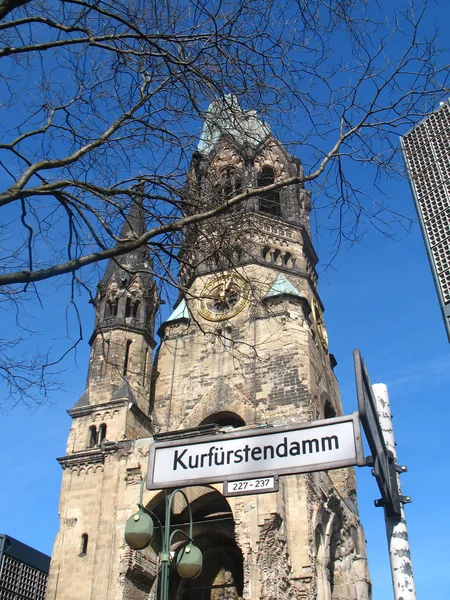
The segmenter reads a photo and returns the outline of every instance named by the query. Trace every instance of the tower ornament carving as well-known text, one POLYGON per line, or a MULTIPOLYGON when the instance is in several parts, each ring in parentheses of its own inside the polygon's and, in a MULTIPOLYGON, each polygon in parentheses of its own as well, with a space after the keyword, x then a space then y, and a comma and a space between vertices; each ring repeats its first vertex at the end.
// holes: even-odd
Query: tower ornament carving
POLYGON ((237 169, 242 169, 244 165, 242 158, 239 154, 235 148, 230 145, 222 145, 213 162, 212 167, 214 172, 217 177, 220 172, 226 167, 231 167, 237 169))
POLYGON ((325 350, 328 350, 328 336, 324 321, 323 315, 321 309, 317 300, 313 297, 312 306, 312 310, 313 318, 318 336, 319 339, 323 346, 325 350))
POLYGON ((266 147, 262 153, 255 158, 254 165, 257 170, 261 170, 265 166, 269 166, 274 169, 277 180, 287 177, 288 173, 285 166, 285 158, 281 154, 281 153, 275 145, 266 147))

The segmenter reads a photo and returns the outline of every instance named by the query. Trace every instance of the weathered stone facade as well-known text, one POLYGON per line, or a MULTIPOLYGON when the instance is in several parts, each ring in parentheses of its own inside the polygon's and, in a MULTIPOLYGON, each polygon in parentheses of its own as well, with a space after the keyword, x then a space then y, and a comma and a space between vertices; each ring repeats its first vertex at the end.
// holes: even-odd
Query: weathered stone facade
MULTIPOLYGON (((157 302, 145 252, 130 258, 124 270, 110 264, 99 287, 87 391, 70 412, 73 422, 65 457, 59 460, 64 470, 60 506, 60 530, 55 543, 47 599, 52 600, 141 600, 154 597, 159 538, 148 550, 133 552, 124 543, 125 522, 135 510, 153 436, 215 423, 222 427, 256 427, 298 423, 342 415, 342 406, 323 324, 315 270, 317 259, 310 240, 308 213, 310 198, 300 185, 244 201, 242 208, 206 225, 187 231, 180 282, 184 288, 174 312, 159 330, 161 340, 151 373, 150 355, 153 348, 153 322, 157 302)), ((371 597, 363 531, 357 514, 355 473, 350 468, 280 478, 279 492, 224 498, 221 485, 186 487, 194 518, 194 537, 204 556, 204 572, 194 581, 182 581, 175 572, 171 577, 170 596, 173 600, 203 599, 288 600, 367 600, 371 597)), ((227 133, 222 124, 220 135, 211 135, 194 158, 188 178, 187 197, 206 206, 245 187, 266 185, 301 171, 301 167, 262 126, 253 139, 227 133)), ((162 491, 144 493, 144 504, 162 519, 164 502, 162 491)), ((122 235, 140 231, 139 215, 135 210, 122 235)), ((175 503, 174 522, 187 523, 186 506, 175 503)), ((245 113, 238 111, 245 134, 245 113)))

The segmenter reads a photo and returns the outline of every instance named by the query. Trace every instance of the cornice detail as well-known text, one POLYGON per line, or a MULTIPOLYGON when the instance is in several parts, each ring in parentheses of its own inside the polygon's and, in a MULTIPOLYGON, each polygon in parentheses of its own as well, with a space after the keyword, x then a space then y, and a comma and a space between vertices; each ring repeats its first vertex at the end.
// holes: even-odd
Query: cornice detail
POLYGON ((79 417, 87 416, 91 414, 100 410, 110 410, 115 408, 119 408, 124 406, 130 401, 127 399, 118 399, 120 400, 115 400, 104 403, 91 405, 82 407, 69 409, 67 412, 72 418, 79 417))
POLYGON ((97 465, 103 466, 107 455, 113 454, 119 451, 127 443, 119 442, 112 442, 105 440, 99 448, 85 450, 66 456, 57 458, 57 460, 63 469, 73 469, 88 468, 97 465))

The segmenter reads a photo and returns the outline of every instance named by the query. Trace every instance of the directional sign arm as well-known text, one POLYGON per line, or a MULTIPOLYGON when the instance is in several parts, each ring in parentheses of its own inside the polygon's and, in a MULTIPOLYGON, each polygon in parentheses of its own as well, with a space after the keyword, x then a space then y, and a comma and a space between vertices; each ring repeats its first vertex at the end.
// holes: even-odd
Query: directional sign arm
POLYGON ((397 466, 391 452, 388 452, 379 420, 376 406, 376 402, 368 374, 359 350, 355 349, 354 356, 355 372, 359 413, 365 434, 372 454, 373 466, 372 474, 375 476, 382 498, 376 502, 376 506, 384 506, 388 516, 400 516, 400 495, 397 480, 397 466))

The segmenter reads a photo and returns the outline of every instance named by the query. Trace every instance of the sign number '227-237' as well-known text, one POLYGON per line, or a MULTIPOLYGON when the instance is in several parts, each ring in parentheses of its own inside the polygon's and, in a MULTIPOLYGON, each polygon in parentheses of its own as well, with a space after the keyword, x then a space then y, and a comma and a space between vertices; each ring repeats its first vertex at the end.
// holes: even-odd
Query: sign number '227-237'
POLYGON ((278 491, 278 477, 274 476, 267 476, 269 477, 230 481, 225 481, 223 492, 224 496, 244 495, 252 493, 261 493, 278 491))

